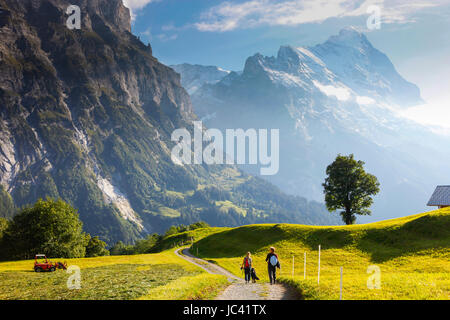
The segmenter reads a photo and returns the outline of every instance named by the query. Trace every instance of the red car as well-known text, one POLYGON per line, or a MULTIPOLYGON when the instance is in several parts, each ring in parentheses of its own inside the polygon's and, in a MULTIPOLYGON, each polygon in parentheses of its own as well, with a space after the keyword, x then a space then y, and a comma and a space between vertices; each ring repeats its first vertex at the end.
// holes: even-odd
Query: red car
POLYGON ((35 256, 34 271, 37 272, 41 272, 46 271, 53 272, 56 270, 57 266, 56 264, 52 262, 47 259, 46 255, 42 254, 38 254, 35 256))

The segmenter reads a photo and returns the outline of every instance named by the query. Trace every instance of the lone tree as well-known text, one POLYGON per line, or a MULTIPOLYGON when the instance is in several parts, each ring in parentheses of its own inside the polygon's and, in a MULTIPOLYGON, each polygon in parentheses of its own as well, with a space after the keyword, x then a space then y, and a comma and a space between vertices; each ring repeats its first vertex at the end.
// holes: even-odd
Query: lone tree
POLYGON ((373 202, 372 196, 376 195, 379 191, 379 182, 375 176, 365 172, 364 167, 365 162, 355 160, 353 154, 347 156, 343 156, 339 154, 333 163, 328 166, 326 171, 327 177, 323 185, 327 209, 331 212, 342 210, 340 213, 344 222, 348 225, 353 224, 356 219, 356 215, 370 215, 371 211, 369 209, 373 202))

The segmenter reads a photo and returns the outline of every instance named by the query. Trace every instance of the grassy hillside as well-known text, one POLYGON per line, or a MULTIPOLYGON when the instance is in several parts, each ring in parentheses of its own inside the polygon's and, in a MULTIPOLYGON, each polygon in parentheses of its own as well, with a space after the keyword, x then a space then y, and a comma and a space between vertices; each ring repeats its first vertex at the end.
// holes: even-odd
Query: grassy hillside
POLYGON ((207 228, 201 228, 187 231, 179 233, 164 237, 152 250, 152 252, 160 252, 172 248, 191 245, 193 242, 198 241, 208 236, 225 231, 231 229, 224 227, 211 227, 207 228))
POLYGON ((344 267, 343 299, 450 299, 450 208, 434 211, 376 223, 362 225, 326 227, 283 224, 267 225, 252 225, 228 230, 208 236, 194 244, 198 249, 199 255, 206 259, 215 261, 237 275, 241 273, 239 266, 246 251, 252 252, 258 274, 267 281, 265 257, 270 246, 276 246, 282 265, 281 280, 299 288, 306 299, 339 299, 339 268, 344 267), (377 265, 381 271, 381 289, 367 289, 367 282, 369 275, 366 269, 371 265, 377 265), (322 246, 321 257, 320 285, 317 285, 318 244, 322 246), (307 256, 307 278, 303 281, 303 260, 305 251, 307 256), (292 278, 292 256, 295 260, 295 272, 292 278))
POLYGON ((36 273, 32 271, 33 261, 21 261, 0 263, 0 300, 35 299, 66 299, 73 300, 84 299, 117 300, 140 299, 207 299, 212 297, 224 286, 228 283, 225 277, 212 275, 178 257, 171 251, 166 251, 161 253, 129 256, 114 256, 78 259, 67 259, 68 265, 78 265, 81 270, 81 290, 68 290, 67 284, 70 274, 61 270, 51 273, 36 273))

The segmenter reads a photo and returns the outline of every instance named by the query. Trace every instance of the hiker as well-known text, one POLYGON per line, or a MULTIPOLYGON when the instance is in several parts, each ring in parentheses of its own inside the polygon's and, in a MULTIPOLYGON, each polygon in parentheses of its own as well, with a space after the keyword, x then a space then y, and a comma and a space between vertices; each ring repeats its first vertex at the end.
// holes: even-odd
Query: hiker
POLYGON ((281 268, 278 256, 275 252, 275 248, 270 246, 270 250, 267 256, 265 261, 268 262, 268 270, 270 282, 271 285, 276 283, 276 268, 281 268))
POLYGON ((251 278, 252 260, 250 251, 249 253, 248 251, 246 255, 244 258, 243 262, 241 266, 241 270, 244 269, 245 275, 245 282, 248 283, 250 282, 251 278))

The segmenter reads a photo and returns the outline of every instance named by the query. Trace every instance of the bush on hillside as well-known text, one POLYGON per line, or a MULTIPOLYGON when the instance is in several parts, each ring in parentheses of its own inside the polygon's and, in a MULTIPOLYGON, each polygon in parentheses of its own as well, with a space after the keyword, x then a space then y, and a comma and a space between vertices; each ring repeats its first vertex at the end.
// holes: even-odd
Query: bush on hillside
POLYGON ((150 234, 152 235, 148 235, 146 239, 138 240, 136 242, 133 250, 134 254, 142 254, 150 252, 158 243, 161 239, 161 236, 157 234, 150 234))
POLYGON ((6 230, 8 226, 8 220, 4 218, 0 218, 0 239, 1 239, 4 232, 6 230))
POLYGON ((13 217, 16 211, 16 209, 13 200, 9 194, 4 188, 4 187, 0 185, 0 218, 5 218, 9 219, 13 217))
POLYGON ((140 254, 157 252, 161 251, 160 245, 164 239, 172 235, 184 232, 198 229, 202 228, 206 228, 211 227, 206 222, 200 221, 187 226, 183 225, 175 226, 171 226, 166 232, 163 236, 156 234, 152 234, 148 235, 146 239, 137 240, 134 245, 125 245, 122 241, 118 241, 110 250, 110 255, 125 255, 140 254))
POLYGON ((104 241, 100 240, 98 236, 92 237, 89 235, 87 235, 88 241, 88 243, 86 247, 86 252, 85 256, 88 257, 92 257, 105 256, 110 254, 110 253, 106 248, 106 244, 104 241))
POLYGON ((113 255, 129 255, 134 254, 134 246, 132 245, 125 245, 122 241, 118 241, 110 250, 110 254, 113 255))
POLYGON ((187 226, 186 226, 182 224, 178 226, 172 226, 166 231, 164 236, 166 237, 171 235, 184 232, 201 228, 207 228, 211 226, 207 223, 206 222, 200 221, 187 226))

